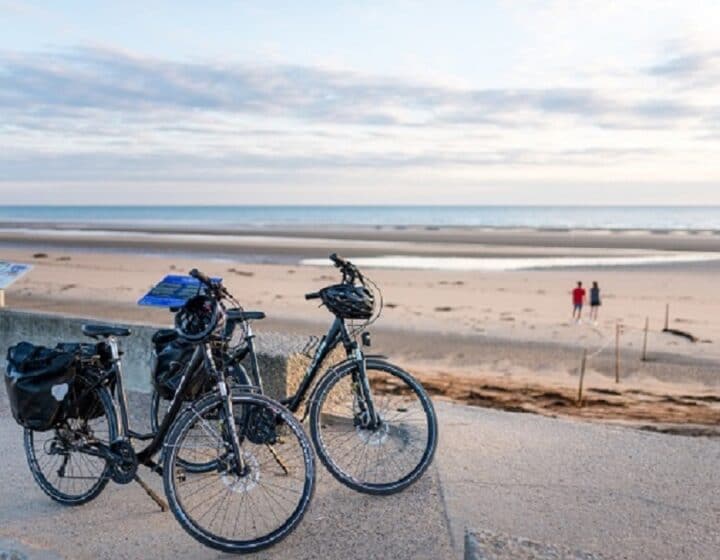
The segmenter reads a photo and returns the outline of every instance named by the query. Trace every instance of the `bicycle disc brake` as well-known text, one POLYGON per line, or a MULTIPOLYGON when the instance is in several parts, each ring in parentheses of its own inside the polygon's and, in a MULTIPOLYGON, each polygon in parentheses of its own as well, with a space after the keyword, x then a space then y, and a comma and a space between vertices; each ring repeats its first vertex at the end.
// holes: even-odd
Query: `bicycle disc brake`
POLYGON ((138 463, 137 456, 133 447, 128 441, 124 440, 113 442, 110 447, 111 451, 120 458, 111 464, 111 477, 113 481, 119 484, 127 484, 131 482, 135 479, 138 468, 138 463))

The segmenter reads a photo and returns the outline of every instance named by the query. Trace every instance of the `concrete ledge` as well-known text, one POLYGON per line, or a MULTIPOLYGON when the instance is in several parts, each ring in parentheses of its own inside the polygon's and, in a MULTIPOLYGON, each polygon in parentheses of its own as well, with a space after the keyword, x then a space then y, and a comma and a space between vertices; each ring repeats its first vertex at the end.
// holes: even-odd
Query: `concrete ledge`
MULTIPOLYGON (((7 348, 23 340, 38 344, 53 346, 58 342, 91 341, 81 331, 82 325, 89 322, 109 324, 105 321, 89 318, 2 309, 0 313, 0 360, 4 368, 7 348)), ((287 389, 287 377, 288 355, 301 350, 306 340, 304 337, 270 332, 259 332, 256 341, 259 365, 267 393, 275 398, 285 396, 287 389)), ((132 336, 120 341, 123 352, 123 371, 127 389, 142 392, 150 392, 151 388, 150 368, 151 358, 151 337, 157 329, 164 326, 120 323, 113 323, 132 328, 132 336)))
POLYGON ((491 533, 487 531, 471 531, 467 530, 465 536, 465 547, 464 560, 603 560, 602 556, 586 552, 531 541, 527 539, 491 533))

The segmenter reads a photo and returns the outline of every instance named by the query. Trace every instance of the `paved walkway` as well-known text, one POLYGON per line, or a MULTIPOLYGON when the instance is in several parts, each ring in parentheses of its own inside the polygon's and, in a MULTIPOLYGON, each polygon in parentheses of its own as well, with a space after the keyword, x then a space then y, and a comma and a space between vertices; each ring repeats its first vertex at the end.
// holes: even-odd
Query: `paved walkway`
MULTIPOLYGON (((194 559, 237 558, 218 553, 197 543, 182 530, 171 513, 162 513, 137 484, 119 486, 111 483, 95 501, 83 506, 72 508, 61 506, 49 500, 35 484, 27 466, 22 445, 22 431, 9 415, 4 388, 0 390, 0 448, 3 454, 2 482, 0 486, 0 559, 3 550, 18 549, 29 558, 49 559, 62 558, 77 560, 116 559, 194 559)), ((453 553, 436 468, 410 489, 396 497, 370 497, 353 492, 338 484, 318 462, 318 475, 316 493, 310 508, 299 528, 277 546, 253 556, 253 559, 378 559, 453 558, 453 553)), ((141 467, 141 476, 162 495, 162 479, 141 467)))
MULTIPOLYGON (((317 493, 311 508, 299 529, 279 545, 252 558, 335 559, 390 558, 394 560, 461 558, 465 527, 479 531, 481 558, 514 558, 518 547, 533 541, 528 558, 544 558, 541 551, 580 550, 602 558, 655 558, 720 559, 720 441, 645 433, 636 430, 465 407, 438 402, 442 438, 434 467, 419 483, 398 497, 380 498, 358 495, 338 485, 320 466, 317 493)), ((182 531, 170 513, 161 513, 137 485, 121 487, 113 484, 93 503, 77 508, 66 508, 53 503, 36 487, 27 468, 21 442, 21 431, 8 415, 4 392, 0 390, 0 447, 3 451, 3 474, 0 489, 0 552, 17 547, 27 558, 129 558, 220 558, 217 553, 199 545, 182 531)), ((147 473, 145 479, 161 491, 160 479, 147 473)))
POLYGON ((457 543, 466 527, 599 554, 606 558, 637 559, 720 559, 720 440, 656 434, 628 428, 553 419, 529 414, 518 414, 438 403, 443 439, 437 461, 454 537, 457 543))

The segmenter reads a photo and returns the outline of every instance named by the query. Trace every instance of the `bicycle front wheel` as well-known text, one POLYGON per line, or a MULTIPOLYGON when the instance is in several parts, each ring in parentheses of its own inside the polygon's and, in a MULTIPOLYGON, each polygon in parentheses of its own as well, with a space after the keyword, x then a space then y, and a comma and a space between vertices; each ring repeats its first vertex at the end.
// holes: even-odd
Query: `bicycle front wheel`
POLYGON ((383 360, 368 358, 366 362, 366 373, 375 409, 380 421, 369 429, 361 416, 365 409, 358 382, 359 371, 356 364, 350 361, 340 366, 321 381, 310 409, 311 434, 319 457, 334 477, 347 486, 362 493, 386 495, 400 492, 419 479, 431 463, 437 444, 437 420, 431 401, 421 384, 405 371, 383 360))
POLYGON ((235 393, 230 397, 234 414, 228 419, 222 397, 214 393, 190 405, 175 422, 166 440, 164 456, 164 481, 166 494, 172 511, 183 528, 199 542, 216 549, 232 553, 249 553, 271 546, 287 536, 300 522, 308 506, 314 490, 315 472, 312 447, 300 424, 286 408, 266 397, 251 393, 235 393), (179 455, 193 463, 213 461, 218 466, 211 472, 194 472, 184 467, 179 455), (234 458, 230 422, 234 422, 240 445, 241 461, 234 458))

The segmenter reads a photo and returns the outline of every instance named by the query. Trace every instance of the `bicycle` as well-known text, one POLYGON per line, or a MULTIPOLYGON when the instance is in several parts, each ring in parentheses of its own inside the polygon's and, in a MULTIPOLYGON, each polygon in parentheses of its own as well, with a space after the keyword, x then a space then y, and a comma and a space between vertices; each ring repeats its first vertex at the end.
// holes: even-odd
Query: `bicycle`
MULTIPOLYGON (((308 404, 301 420, 309 419, 311 436, 316 452, 325 466, 338 481, 357 491, 370 494, 386 495, 402 491, 420 478, 432 462, 437 445, 438 431, 436 415, 431 401, 421 384, 408 373, 381 355, 365 355, 361 347, 370 345, 370 335, 364 329, 378 318, 382 310, 381 291, 350 262, 334 254, 329 258, 342 273, 342 282, 305 295, 307 300, 319 300, 335 317, 326 335, 321 338, 296 392, 279 401, 295 414, 304 403, 308 404), (347 358, 320 375, 324 363, 333 350, 342 345, 347 358), (362 320, 359 327, 349 328, 346 321, 362 320), (380 302, 376 301, 374 292, 378 292, 380 302)), ((251 320, 264 318, 263 312, 245 312, 238 308, 235 318, 245 326, 244 344, 234 350, 228 359, 241 368, 240 362, 249 357, 251 382, 262 391, 263 384, 255 349, 251 320)), ((212 289, 212 282, 205 276, 207 289, 212 289)))
POLYGON ((124 390, 119 339, 132 334, 126 327, 85 324, 82 332, 99 343, 59 345, 76 352, 84 374, 75 376, 65 415, 46 432, 25 427, 24 445, 31 472, 42 490, 52 499, 66 505, 80 505, 95 499, 111 479, 120 485, 137 481, 164 510, 168 506, 138 477, 138 465, 144 465, 163 477, 164 489, 172 513, 186 532, 205 545, 228 553, 252 553, 275 544, 295 529, 305 514, 314 491, 315 471, 312 447, 299 422, 287 408, 265 396, 252 386, 231 385, 228 372, 217 367, 213 343, 219 338, 226 316, 223 300, 229 295, 223 286, 193 270, 193 274, 208 287, 204 294, 190 299, 176 315, 176 329, 183 338, 196 344, 191 358, 184 366, 181 380, 164 418, 156 430, 144 435, 129 428, 127 399, 124 390), (183 395, 202 365, 215 381, 214 389, 187 403, 183 395), (149 442, 141 451, 135 451, 132 440, 149 442))

